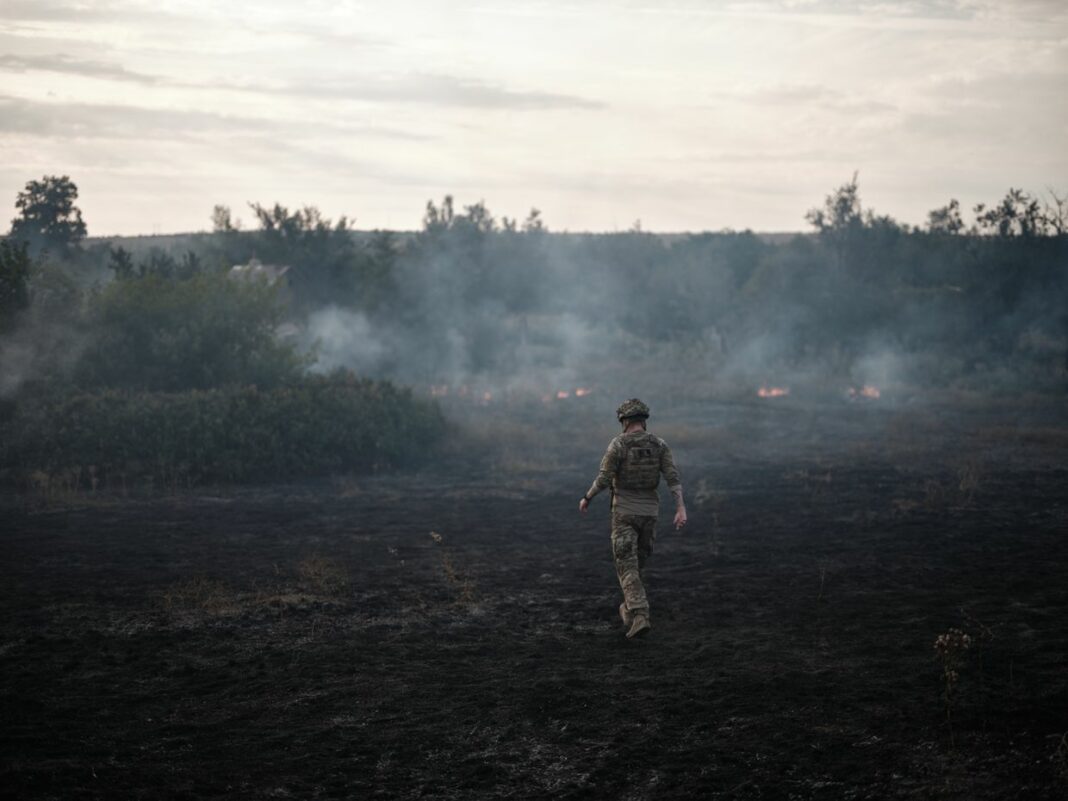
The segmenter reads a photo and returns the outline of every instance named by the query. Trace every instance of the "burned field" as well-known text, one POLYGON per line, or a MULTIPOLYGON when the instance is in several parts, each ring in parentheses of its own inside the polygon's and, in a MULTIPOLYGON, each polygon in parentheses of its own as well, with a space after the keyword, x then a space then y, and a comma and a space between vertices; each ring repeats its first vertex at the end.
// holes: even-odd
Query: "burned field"
POLYGON ((715 406, 712 424, 651 426, 670 440, 684 474, 691 523, 682 533, 669 532, 665 513, 649 574, 654 629, 643 642, 623 638, 602 497, 585 520, 575 510, 611 430, 601 422, 574 432, 534 431, 515 447, 490 447, 509 437, 489 429, 477 453, 459 449, 446 464, 415 474, 149 496, 75 495, 4 498, 2 610, 3 786, 20 798, 472 798, 1063 798, 1068 789, 1068 503, 1068 426, 1052 411, 1007 412, 888 411, 874 404, 811 409, 789 401, 715 406))

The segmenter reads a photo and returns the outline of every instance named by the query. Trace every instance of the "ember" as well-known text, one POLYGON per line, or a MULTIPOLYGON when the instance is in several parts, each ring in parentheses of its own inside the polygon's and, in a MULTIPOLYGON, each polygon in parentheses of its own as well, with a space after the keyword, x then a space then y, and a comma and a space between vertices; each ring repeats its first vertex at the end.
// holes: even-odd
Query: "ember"
POLYGON ((854 400, 871 400, 878 399, 881 394, 879 389, 870 385, 865 385, 859 389, 854 387, 849 389, 849 397, 854 400))
POLYGON ((757 390, 758 396, 762 398, 771 398, 788 396, 790 392, 789 388, 775 387, 769 387, 763 386, 757 390))
POLYGON ((569 397, 570 393, 566 390, 557 391, 556 396, 557 399, 565 399, 569 397))
POLYGON ((575 397, 584 397, 592 392, 592 390, 588 388, 580 388, 575 389, 575 397))

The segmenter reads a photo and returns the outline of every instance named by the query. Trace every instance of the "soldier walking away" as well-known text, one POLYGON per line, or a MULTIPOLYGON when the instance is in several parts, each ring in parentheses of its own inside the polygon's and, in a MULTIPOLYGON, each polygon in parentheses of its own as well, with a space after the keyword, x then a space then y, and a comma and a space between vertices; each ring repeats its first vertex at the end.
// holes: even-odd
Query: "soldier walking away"
POLYGON ((629 399, 616 410, 624 432, 611 441, 602 459, 597 477, 578 505, 580 512, 585 514, 593 497, 605 489, 611 489, 611 543, 616 570, 624 599, 619 608, 629 638, 641 637, 651 628, 648 602, 642 576, 645 563, 652 551, 659 507, 658 485, 662 474, 675 501, 676 509, 673 522, 677 531, 687 523, 680 477, 666 441, 646 431, 649 407, 638 399, 629 399))

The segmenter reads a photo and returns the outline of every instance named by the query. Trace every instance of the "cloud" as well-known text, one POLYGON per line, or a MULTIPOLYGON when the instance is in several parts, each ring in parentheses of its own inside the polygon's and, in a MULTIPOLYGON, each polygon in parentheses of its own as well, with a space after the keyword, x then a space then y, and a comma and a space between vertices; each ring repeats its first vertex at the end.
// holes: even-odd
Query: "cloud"
POLYGON ((370 78, 354 76, 345 82, 306 82, 280 85, 219 83, 212 88, 234 91, 271 94, 305 98, 314 98, 471 108, 519 110, 582 109, 592 110, 605 108, 604 103, 573 95, 538 91, 519 91, 477 80, 438 74, 414 74, 395 78, 370 78))
MULTIPOLYGON (((175 140, 203 133, 224 134, 255 134, 281 141, 291 134, 295 135, 304 129, 302 124, 261 118, 182 109, 157 109, 133 105, 43 102, 8 96, 0 96, 0 132, 57 138, 126 139, 166 136, 175 140)), ((344 136, 371 137, 410 141, 425 141, 433 138, 423 134, 369 125, 319 123, 319 127, 344 136)))
POLYGON ((148 134, 167 132, 174 134, 208 131, 246 130, 250 128, 272 128, 272 121, 198 111, 159 109, 113 104, 49 103, 8 96, 0 96, 0 132, 26 134, 38 136, 84 138, 141 138, 148 134))
POLYGON ((483 81, 438 74, 415 74, 390 78, 350 77, 346 82, 306 80, 302 82, 274 85, 261 83, 209 82, 192 82, 132 71, 115 62, 79 59, 62 54, 42 55, 20 55, 0 54, 0 68, 15 72, 44 71, 135 83, 147 86, 162 86, 192 90, 218 90, 257 94, 282 95, 297 98, 315 98, 487 109, 530 110, 573 109, 599 109, 605 107, 603 103, 568 94, 536 91, 519 91, 483 81))
POLYGON ((1053 19, 1066 16, 1063 0, 969 0, 742 0, 729 5, 731 10, 737 12, 777 13, 866 17, 888 17, 929 19, 1022 18, 1043 17, 1053 19))
POLYGON ((78 75, 89 77, 133 82, 148 85, 155 85, 163 82, 160 77, 127 70, 119 64, 101 61, 76 59, 63 54, 47 55, 18 55, 6 54, 0 56, 0 68, 14 72, 43 71, 78 75))
POLYGON ((715 93, 715 97, 754 105, 778 107, 783 106, 804 106, 817 107, 821 110, 855 114, 894 112, 898 110, 897 106, 890 103, 863 97, 858 97, 817 84, 780 84, 773 86, 759 87, 754 89, 715 93))
POLYGON ((136 22, 165 25, 178 17, 169 11, 148 8, 127 2, 109 2, 102 0, 91 2, 67 2, 63 0, 4 0, 0 5, 0 21, 37 23, 68 22, 82 24, 95 22, 112 23, 127 23, 136 22))

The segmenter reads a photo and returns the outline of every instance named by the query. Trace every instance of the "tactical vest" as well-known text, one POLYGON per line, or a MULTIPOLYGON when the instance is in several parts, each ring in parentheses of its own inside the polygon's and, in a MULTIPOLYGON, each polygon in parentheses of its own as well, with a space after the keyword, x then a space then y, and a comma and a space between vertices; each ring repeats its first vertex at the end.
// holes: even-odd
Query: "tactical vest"
POLYGON ((622 440, 623 451, 619 469, 614 484, 615 490, 654 490, 659 483, 661 455, 665 446, 662 440, 651 434, 644 432, 636 436, 624 436, 622 440))

